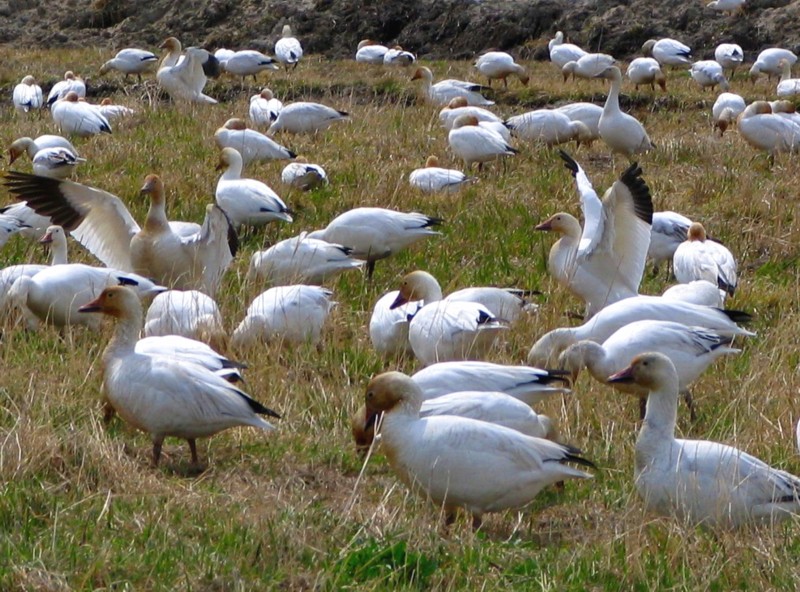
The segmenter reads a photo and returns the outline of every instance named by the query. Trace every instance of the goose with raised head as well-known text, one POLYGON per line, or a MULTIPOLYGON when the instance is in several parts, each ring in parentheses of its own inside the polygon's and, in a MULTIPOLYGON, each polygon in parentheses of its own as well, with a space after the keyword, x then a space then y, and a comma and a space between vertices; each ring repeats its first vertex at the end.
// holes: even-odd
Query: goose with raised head
POLYGON ((184 101, 196 103, 216 104, 217 100, 203 93, 208 77, 207 71, 216 71, 219 67, 219 62, 216 57, 203 49, 194 47, 187 48, 182 56, 182 47, 180 41, 174 37, 169 37, 159 46, 166 51, 159 66, 156 77, 159 86, 175 101, 184 101))
POLYGON ((598 127, 601 139, 615 152, 621 153, 629 158, 638 153, 650 151, 654 147, 643 125, 634 117, 621 111, 619 103, 619 97, 622 81, 621 72, 617 66, 612 66, 599 75, 611 81, 611 86, 600 118, 598 127))
POLYGON ((790 62, 784 58, 780 60, 779 65, 781 69, 781 75, 780 80, 777 86, 776 93, 778 97, 792 96, 795 95, 800 94, 800 79, 796 78, 792 78, 790 62))
POLYGON ((288 72, 289 67, 296 68, 300 60, 303 56, 303 49, 299 40, 294 37, 290 25, 283 25, 281 37, 275 44, 274 49, 274 53, 277 60, 284 65, 288 72))

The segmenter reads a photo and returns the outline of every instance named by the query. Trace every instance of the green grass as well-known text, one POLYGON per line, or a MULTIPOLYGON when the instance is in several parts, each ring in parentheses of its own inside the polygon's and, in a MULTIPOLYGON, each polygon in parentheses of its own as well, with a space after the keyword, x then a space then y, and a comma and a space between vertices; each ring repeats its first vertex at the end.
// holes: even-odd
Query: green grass
MULTIPOLYGON (((668 590, 793 589, 799 578, 797 520, 779 527, 716 533, 646 515, 631 483, 638 402, 580 376, 573 393, 536 409, 559 420, 564 437, 601 466, 594 480, 568 483, 565 492, 545 491, 524 511, 489 515, 477 535, 463 519, 445 534, 439 511, 406 491, 378 452, 363 471, 349 438, 349 419, 371 374, 387 369, 416 370, 413 360, 381 360, 371 350, 366 329, 372 304, 406 272, 419 267, 436 275, 445 290, 487 284, 541 289, 540 311, 511 330, 491 359, 520 364, 534 340, 550 329, 570 323, 563 312, 582 308, 546 274, 546 258, 552 239, 531 229, 557 210, 580 213, 573 182, 554 151, 522 143, 520 154, 503 165, 488 165, 477 184, 454 196, 423 196, 410 190, 405 177, 431 154, 456 167, 434 109, 419 102, 408 73, 311 58, 291 74, 276 73, 266 82, 282 100, 317 100, 351 113, 352 120, 315 137, 279 136, 280 142, 326 167, 332 184, 309 194, 285 191, 278 181, 284 162, 255 165, 247 173, 272 185, 298 214, 292 225, 273 225, 246 239, 218 297, 229 329, 237 325, 251 299, 265 287, 244 282, 250 254, 264 245, 322 226, 345 209, 371 204, 444 217, 443 234, 379 264, 372 284, 354 272, 331 283, 340 304, 331 318, 321 348, 267 346, 235 353, 247 365, 247 391, 284 416, 274 434, 234 429, 199 444, 208 468, 201 476, 188 476, 187 444, 168 439, 161 468, 149 467, 150 440, 117 421, 106 427, 101 421, 99 356, 108 338, 77 329, 62 337, 50 328, 33 334, 5 326, 0 355, 0 590, 380 590, 393 589, 668 590)), ((715 365, 693 388, 699 419, 678 418, 682 435, 730 442, 786 470, 800 472, 793 436, 798 410, 798 250, 798 174, 792 157, 780 157, 772 168, 733 131, 720 138, 712 136, 709 111, 714 97, 695 88, 684 73, 672 72, 669 96, 623 90, 660 150, 640 158, 657 209, 676 209, 703 223, 740 258, 741 286, 730 306, 754 312, 757 337, 742 344, 745 352, 715 365)), ((154 171, 165 178, 171 217, 199 221, 216 185, 214 130, 232 116, 246 116, 249 91, 237 92, 239 81, 214 81, 206 92, 231 99, 217 106, 143 105, 139 100, 153 90, 123 88, 114 76, 104 88, 119 88, 113 98, 138 110, 135 119, 116 125, 114 135, 76 143, 86 160, 76 179, 119 195, 141 221, 148 206, 137 194, 145 175, 154 171)), ((565 85, 550 64, 531 64, 532 86, 498 91, 498 112, 509 116, 534 106, 605 96, 600 81, 565 85)), ((54 82, 68 66, 88 76, 107 58, 104 51, 91 49, 13 54, 0 68, 0 83, 8 89, 26 72, 54 82)), ((568 148, 600 190, 609 186, 623 167, 618 159, 615 171, 601 142, 591 147, 568 148)), ((48 116, 20 118, 6 108, 0 116, 6 141, 55 131, 48 116)), ((14 239, 0 254, 2 265, 47 258, 40 248, 14 239)), ((472 77, 468 63, 435 63, 436 77, 472 77)), ((769 93, 765 82, 753 87, 737 78, 732 85, 750 100, 769 93)), ((664 277, 646 274, 642 292, 658 293, 668 285, 664 277)), ((91 257, 71 242, 70 258, 91 263, 91 257)), ((14 168, 29 170, 25 157, 14 168)))

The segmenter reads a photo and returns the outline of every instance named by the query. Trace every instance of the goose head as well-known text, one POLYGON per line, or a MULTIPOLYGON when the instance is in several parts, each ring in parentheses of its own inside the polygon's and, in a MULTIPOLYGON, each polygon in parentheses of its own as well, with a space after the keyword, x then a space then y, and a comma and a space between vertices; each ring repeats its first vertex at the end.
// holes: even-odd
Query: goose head
POLYGON ((164 49, 171 53, 174 52, 181 52, 182 48, 181 42, 177 38, 173 37, 167 37, 159 46, 160 49, 164 49))
POLYGON ((439 161, 438 157, 434 155, 430 155, 426 160, 425 167, 427 168, 438 167, 439 165, 439 161))
POLYGON ((21 84, 24 84, 30 86, 34 86, 36 83, 34 76, 28 75, 22 79, 21 84))
POLYGON ((430 274, 424 271, 418 270, 405 275, 398 290, 398 295, 394 301, 390 306, 390 309, 395 309, 404 304, 412 301, 421 300, 426 303, 441 300, 442 296, 441 289, 437 280, 430 274))
POLYGON ((687 240, 692 241, 696 241, 705 242, 707 235, 705 230, 702 224, 695 222, 689 228, 687 234, 687 240))
POLYGON ((425 80, 429 82, 433 81, 433 75, 430 69, 426 67, 420 67, 415 70, 411 80, 425 80))
POLYGON ((454 109, 466 107, 468 106, 468 102, 466 98, 462 96, 452 98, 445 108, 448 109, 454 109))
POLYGON ((34 141, 28 137, 24 137, 16 140, 10 145, 8 150, 9 158, 9 164, 13 164, 17 158, 18 158, 27 151, 31 157, 35 154, 36 148, 34 141), (33 148, 31 153, 31 147, 33 148))
POLYGON ((357 452, 363 456, 369 449, 375 437, 375 429, 377 416, 368 415, 366 405, 362 405, 351 415, 351 432, 355 442, 357 452))
POLYGON ((225 147, 220 153, 218 165, 216 166, 216 170, 238 169, 239 173, 241 173, 243 162, 241 155, 236 149, 229 147, 225 147))
POLYGON ((273 99, 274 95, 270 88, 263 88, 261 91, 259 96, 263 99, 267 100, 268 101, 273 99))
POLYGON ((365 394, 365 408, 366 412, 365 423, 366 427, 374 426, 381 413, 389 413, 396 409, 404 407, 408 410, 419 412, 422 402, 423 394, 419 386, 414 382, 412 378, 400 372, 389 371, 372 378, 367 387, 365 394))
POLYGON ((628 367, 610 376, 606 382, 614 384, 635 384, 651 391, 656 389, 661 385, 669 381, 671 376, 676 375, 675 367, 670 358, 663 354, 655 352, 650 352, 635 356, 628 367))
POLYGON ((82 306, 78 310, 83 313, 99 312, 117 318, 125 318, 131 315, 131 311, 139 310, 141 315, 141 303, 139 298, 133 290, 124 286, 112 286, 104 289, 97 298, 82 306))
POLYGON ((478 126, 479 122, 478 118, 472 115, 459 115, 454 121, 451 129, 454 130, 462 127, 471 126, 478 126))

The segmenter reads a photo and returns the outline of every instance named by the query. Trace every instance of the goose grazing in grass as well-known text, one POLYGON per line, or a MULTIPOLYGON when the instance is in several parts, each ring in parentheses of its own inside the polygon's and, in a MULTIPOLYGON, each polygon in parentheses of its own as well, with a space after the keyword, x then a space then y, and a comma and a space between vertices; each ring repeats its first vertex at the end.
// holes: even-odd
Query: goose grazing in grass
POLYGON ((650 39, 643 44, 641 49, 645 56, 652 57, 655 59, 663 66, 683 67, 691 64, 691 49, 681 42, 674 39, 666 38, 658 40, 650 39))
POLYGON ((788 60, 784 58, 779 63, 781 70, 781 75, 780 80, 777 86, 776 93, 778 97, 792 96, 795 95, 800 94, 800 79, 791 77, 791 66, 788 60))
POLYGON ((563 68, 568 62, 577 61, 588 53, 576 45, 568 43, 564 43, 564 37, 563 32, 558 31, 555 36, 548 44, 550 60, 560 68, 563 68))
POLYGON ((458 80, 449 79, 433 84, 433 75, 430 69, 426 67, 419 67, 410 80, 422 80, 423 87, 426 97, 432 104, 445 106, 453 99, 457 97, 463 97, 470 106, 489 106, 495 103, 484 98, 480 93, 484 89, 481 85, 458 80))
POLYGON ((681 283, 688 283, 695 280, 705 280, 717 285, 721 292, 733 296, 737 286, 737 263, 731 252, 721 244, 707 239, 706 232, 702 224, 694 222, 689 228, 686 240, 678 246, 673 257, 673 267, 676 279, 681 283))
POLYGON ((595 78, 599 76, 608 68, 614 65, 616 61, 613 57, 607 54, 595 53, 591 53, 583 56, 576 61, 567 62, 562 68, 562 74, 565 82, 571 77, 575 79, 576 77, 588 79, 595 78))
POLYGON ((366 63, 376 65, 382 65, 384 62, 384 57, 388 50, 386 46, 378 44, 378 43, 368 39, 365 39, 359 42, 355 56, 355 60, 360 63, 366 63))
POLYGON ((281 179, 282 183, 291 187, 304 191, 309 191, 328 183, 328 178, 326 173, 322 166, 315 164, 309 163, 305 157, 298 156, 295 160, 284 167, 281 174, 281 179))
POLYGON ((215 193, 215 199, 217 204, 227 215, 232 225, 237 229, 243 226, 260 226, 276 220, 281 220, 288 223, 293 221, 290 210, 277 194, 266 184, 254 179, 241 178, 243 165, 242 158, 238 151, 233 148, 226 147, 222 149, 217 170, 224 169, 218 181, 215 193))
POLYGON ((653 262, 657 271, 658 265, 666 261, 671 268, 673 256, 678 246, 686 240, 688 230, 692 223, 690 219, 676 212, 671 211, 653 212, 650 239, 646 258, 653 262))
POLYGON ((800 124, 773 112, 770 104, 765 101, 754 101, 739 116, 737 122, 737 130, 747 143, 757 149, 765 151, 770 155, 770 160, 774 159, 775 154, 783 152, 795 152, 800 150, 800 124))
POLYGON ((227 339, 218 305, 212 298, 201 292, 194 290, 183 291, 177 290, 170 290, 157 295, 149 307, 145 318, 144 333, 146 337, 152 337, 175 335, 207 343, 217 349, 222 349, 227 339))
POLYGON ((782 68, 779 62, 783 59, 787 60, 791 67, 796 63, 798 58, 792 51, 781 48, 767 48, 760 52, 749 72, 751 82, 755 83, 759 77, 759 75, 763 73, 767 74, 770 80, 773 76, 779 77, 782 73, 782 68))
POLYGON ((263 71, 270 70, 277 70, 276 60, 258 51, 252 50, 239 50, 227 57, 221 67, 228 73, 242 77, 242 85, 247 76, 252 76, 254 81, 257 81, 257 74, 263 71))
POLYGON ((589 130, 591 134, 591 139, 585 142, 590 143, 600 137, 599 130, 599 121, 603 111, 603 107, 590 103, 580 102, 563 105, 556 108, 555 111, 562 113, 568 117, 573 122, 578 121, 584 124, 589 130))
POLYGON ((423 239, 441 233, 432 229, 443 223, 442 219, 428 216, 415 212, 407 213, 381 208, 363 207, 350 210, 338 216, 324 229, 311 232, 306 236, 351 248, 351 257, 366 260, 368 277, 372 277, 376 262, 402 250, 423 239))
POLYGON ((175 37, 169 37, 159 47, 166 50, 156 75, 158 85, 175 101, 184 101, 196 103, 217 104, 216 99, 204 94, 203 90, 207 82, 209 71, 217 71, 219 67, 219 62, 215 56, 200 48, 190 47, 181 56, 182 48, 181 44, 175 37))
POLYGON ((303 55, 303 49, 299 40, 295 38, 289 25, 284 25, 282 31, 282 36, 275 44, 274 49, 274 53, 277 60, 284 65, 288 72, 289 67, 296 68, 303 55))
POLYGON ((72 143, 67 139, 61 136, 55 135, 41 135, 34 139, 27 137, 22 137, 15 140, 8 148, 9 164, 13 164, 15 160, 23 154, 27 153, 32 160, 38 152, 46 148, 65 148, 71 151, 77 158, 78 154, 72 143))
POLYGON ((453 523, 457 508, 464 508, 471 515, 473 528, 479 528, 484 513, 525 506, 546 486, 571 478, 590 478, 589 474, 567 466, 566 461, 589 466, 594 465, 581 457, 576 449, 539 438, 530 437, 508 428, 477 420, 454 416, 432 416, 421 418, 420 413, 423 397, 421 389, 410 377, 398 372, 388 372, 372 378, 366 390, 365 403, 367 412, 366 425, 374 423, 382 412, 381 444, 392 468, 408 487, 425 495, 436 507, 444 509, 447 524, 453 523))
POLYGON ((20 138, 14 141, 9 148, 9 163, 12 164, 21 155, 27 153, 31 158, 34 174, 51 178, 62 179, 70 176, 80 162, 85 162, 85 159, 79 157, 71 143, 60 136, 41 136, 35 140, 27 137, 20 138))
POLYGON ((245 121, 238 118, 231 118, 226 121, 224 125, 215 132, 215 141, 220 149, 228 147, 236 149, 241 155, 244 167, 254 161, 291 160, 297 156, 294 152, 284 147, 265 135, 255 130, 247 128, 245 121))
POLYGON ((713 527, 729 528, 756 523, 774 524, 800 511, 800 479, 786 472, 772 468, 762 461, 736 448, 712 441, 675 439, 679 380, 675 367, 669 358, 660 353, 650 352, 635 357, 628 367, 609 377, 608 381, 613 384, 634 384, 648 390, 646 413, 636 443, 634 474, 635 487, 647 510, 662 515, 673 516, 681 521, 713 527))
MULTIPOLYGON (((581 369, 586 368, 596 380, 606 384, 609 376, 625 367, 634 356, 651 351, 659 352, 669 357, 678 372, 680 393, 684 396, 691 413, 692 420, 695 420, 695 411, 688 387, 717 359, 725 355, 736 354, 742 351, 731 347, 732 336, 723 336, 701 327, 692 327, 669 321, 654 321, 646 320, 632 323, 619 329, 601 344, 588 340, 578 342, 570 346, 560 355, 558 366, 571 373, 573 385, 581 369)), ((647 391, 641 387, 612 383, 613 388, 646 397, 647 391)))
POLYGON ((611 85, 598 126, 601 139, 611 148, 612 152, 618 152, 630 158, 635 154, 648 151, 654 148, 644 127, 636 118, 621 111, 619 103, 619 96, 622 80, 621 71, 615 65, 604 71, 600 76, 611 81, 611 85))
POLYGON ((71 71, 66 71, 63 80, 56 83, 49 92, 46 104, 50 107, 57 101, 66 97, 68 93, 73 92, 80 98, 85 98, 86 94, 86 86, 83 80, 79 78, 71 71))
POLYGON ((103 354, 103 375, 104 393, 112 407, 127 423, 151 435, 153 443, 153 464, 158 465, 164 439, 168 436, 186 439, 190 447, 193 467, 198 468, 199 462, 195 442, 197 438, 210 436, 228 428, 239 426, 250 426, 269 431, 275 427, 258 416, 280 417, 277 413, 265 407, 215 373, 199 365, 168 356, 137 353, 136 346, 142 323, 142 308, 138 298, 132 291, 124 287, 106 288, 97 298, 81 307, 82 313, 100 313, 116 318, 116 325, 114 334, 103 354))
POLYGON ((142 228, 137 224, 130 213, 118 197, 102 190, 65 180, 50 179, 22 173, 12 172, 6 174, 6 185, 11 193, 27 200, 27 204, 38 213, 52 216, 53 222, 62 226, 97 258, 110 267, 133 271, 176 289, 198 289, 213 297, 224 273, 236 253, 238 242, 227 216, 217 205, 207 205, 204 225, 193 234, 183 235, 175 231, 166 216, 166 202, 163 183, 157 175, 148 175, 141 189, 141 194, 150 196, 150 206, 142 228))
POLYGON ((703 60, 691 64, 690 74, 693 80, 703 89, 709 88, 713 89, 718 84, 723 91, 728 91, 730 87, 729 83, 720 64, 713 60, 703 60))
POLYGON ((712 107, 712 116, 714 128, 720 132, 722 136, 732 122, 735 122, 740 114, 745 110, 746 104, 744 100, 740 95, 733 93, 726 92, 720 94, 712 107))
POLYGON ((39 109, 43 106, 43 95, 41 87, 37 84, 35 78, 30 75, 26 75, 14 88, 12 96, 12 101, 17 112, 26 113, 39 109))
POLYGON ((386 66, 396 66, 407 67, 411 65, 416 61, 416 57, 413 53, 406 51, 400 46, 396 45, 386 51, 383 57, 383 64, 386 66))
POLYGON ((737 326, 737 322, 745 323, 751 320, 751 316, 744 312, 726 309, 724 310, 656 296, 637 296, 614 303, 603 309, 591 319, 579 327, 569 328, 559 328, 547 333, 534 344, 528 355, 528 363, 535 366, 544 367, 554 364, 559 355, 572 344, 582 340, 590 340, 600 344, 621 328, 633 322, 645 320, 671 321, 690 326, 702 327, 724 336, 733 336, 737 335, 752 336, 756 334, 737 326))
POLYGON ((723 69, 731 72, 731 79, 735 73, 736 68, 740 66, 743 62, 744 56, 744 52, 741 46, 737 44, 727 43, 721 43, 716 48, 714 54, 714 59, 723 69))
POLYGON ((135 48, 127 48, 121 50, 111 59, 105 62, 101 67, 98 74, 102 76, 112 70, 116 70, 122 72, 125 76, 126 81, 131 74, 136 74, 139 84, 143 81, 141 75, 144 73, 155 71, 158 63, 158 58, 153 52, 135 48))
POLYGON ((529 76, 524 67, 515 63, 514 58, 509 54, 505 52, 495 51, 490 51, 480 56, 473 66, 483 75, 487 77, 490 88, 494 79, 499 79, 503 81, 504 87, 508 88, 507 78, 512 75, 516 76, 523 85, 527 85, 529 81, 529 76))
POLYGON ((480 122, 492 122, 501 123, 504 121, 500 117, 488 110, 481 107, 473 106, 469 106, 467 100, 463 97, 455 97, 440 111, 439 118, 442 124, 448 131, 452 128, 456 118, 462 115, 469 115, 473 116, 480 122))
MULTIPOLYGON (((420 301, 422 306, 414 315, 409 324, 409 342, 416 357, 425 365, 444 361, 478 359, 485 355, 492 346, 498 333, 507 328, 489 308, 480 302, 477 297, 460 299, 452 298, 442 299, 442 291, 436 279, 426 272, 416 271, 406 275, 403 279, 396 300, 390 305, 392 309, 412 301, 420 301)), ((516 299, 513 295, 504 292, 503 296, 493 292, 499 289, 485 289, 493 291, 485 297, 498 308, 505 306, 505 297, 516 299)), ((521 310, 523 305, 514 302, 508 311, 512 315, 514 305, 521 310)))
POLYGON ((249 116, 254 125, 263 127, 268 126, 277 118, 283 106, 282 102, 274 97, 272 91, 268 88, 263 88, 260 93, 251 97, 249 105, 249 116))
POLYGON ((641 85, 649 85, 654 91, 654 85, 658 84, 662 91, 666 91, 666 78, 662 71, 659 62, 653 58, 643 57, 639 57, 631 61, 626 71, 626 75, 635 86, 637 91, 641 85))
POLYGON ((112 134, 111 126, 107 118, 98 111, 95 107, 84 102, 80 102, 78 95, 71 90, 65 97, 52 104, 51 109, 52 118, 61 131, 68 135, 76 135, 82 137, 88 137, 102 133, 112 134))
POLYGON ((542 143, 549 147, 574 140, 579 146, 582 142, 589 143, 596 137, 585 123, 578 120, 573 120, 566 114, 558 110, 544 109, 539 109, 508 118, 505 123, 513 135, 523 140, 542 143))
POLYGON ((411 186, 426 193, 455 193, 460 190, 463 186, 474 181, 474 178, 469 177, 460 171, 449 169, 439 167, 439 161, 436 156, 432 155, 427 158, 424 168, 416 169, 409 174, 409 182, 411 186))
POLYGON ((294 283, 321 284, 345 271, 362 267, 364 262, 353 257, 351 248, 323 240, 308 237, 308 233, 304 232, 299 235, 279 242, 264 251, 257 251, 252 255, 247 276, 248 281, 258 280, 274 286, 294 283))
POLYGON ((422 305, 419 301, 407 302, 399 306, 392 308, 400 293, 397 289, 385 294, 375 303, 368 328, 371 343, 375 351, 381 356, 390 357, 413 353, 408 337, 408 329, 410 320, 422 305))
POLYGON ((316 133, 325 130, 337 121, 344 121, 349 117, 348 113, 318 103, 308 102, 295 102, 282 107, 277 117, 270 127, 268 133, 273 134, 280 131, 285 131, 291 133, 316 133))
POLYGON ((503 156, 512 156, 518 153, 501 135, 494 131, 480 126, 477 118, 471 115, 461 115, 455 120, 451 129, 448 134, 448 143, 454 154, 465 162, 465 166, 469 169, 473 163, 478 163, 478 170, 481 170, 484 162, 488 162, 498 159, 503 156))
POLYGON ((566 213, 559 213, 537 226, 535 230, 557 232, 562 236, 552 247, 548 259, 548 269, 560 284, 584 301, 586 305, 586 317, 590 318, 607 305, 637 295, 644 269, 650 239, 653 210, 652 200, 648 186, 641 177, 642 169, 635 164, 631 165, 612 186, 600 200, 581 166, 562 150, 561 156, 574 177, 580 197, 585 220, 583 230, 577 219, 566 213))
POLYGON ((332 300, 333 292, 323 287, 306 285, 275 286, 259 295, 248 308, 245 318, 233 332, 232 343, 233 347, 247 347, 262 342, 278 341, 297 344, 306 343, 316 344, 320 341, 323 327, 328 316, 337 303, 332 300))

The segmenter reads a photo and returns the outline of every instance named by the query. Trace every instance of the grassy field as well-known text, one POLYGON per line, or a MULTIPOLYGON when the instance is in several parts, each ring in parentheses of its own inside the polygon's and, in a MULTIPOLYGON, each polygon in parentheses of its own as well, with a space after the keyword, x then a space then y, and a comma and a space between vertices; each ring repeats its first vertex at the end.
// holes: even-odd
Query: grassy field
MULTIPOLYGON (((272 185, 297 214, 294 224, 276 224, 243 239, 243 248, 226 277, 219 299, 229 329, 240 321, 249 302, 264 288, 244 281, 251 252, 277 241, 321 226, 346 209, 369 204, 444 217, 443 235, 379 264, 371 284, 360 273, 348 273, 332 284, 338 303, 320 348, 271 346, 231 353, 249 365, 246 375, 249 393, 284 416, 268 436, 250 429, 231 430, 199 444, 209 468, 200 476, 188 476, 189 454, 185 441, 168 440, 161 468, 150 468, 150 439, 117 421, 106 428, 100 418, 101 353, 109 337, 75 329, 63 339, 54 329, 31 333, 5 326, 0 349, 0 590, 365 590, 396 589, 667 590, 794 589, 800 580, 798 520, 770 528, 714 533, 646 515, 632 485, 638 402, 597 384, 584 372, 570 395, 553 399, 537 410, 558 419, 565 439, 600 466, 593 480, 568 483, 564 492, 545 491, 524 511, 490 515, 476 534, 465 519, 444 534, 437 510, 406 492, 378 452, 363 470, 350 439, 348 417, 360 402, 369 376, 386 369, 416 370, 413 360, 382 360, 371 351, 366 328, 373 303, 408 271, 418 268, 433 272, 447 291, 476 284, 542 289, 539 312, 511 330, 491 360, 521 364, 531 344, 547 330, 572 323, 565 314, 582 306, 546 275, 546 257, 553 237, 531 231, 535 225, 558 210, 580 213, 572 178, 553 150, 519 143, 520 155, 482 171, 479 182, 456 196, 427 197, 408 189, 406 176, 432 153, 455 167, 435 108, 421 103, 408 73, 311 58, 290 74, 275 73, 266 82, 283 101, 311 99, 348 111, 353 119, 318 136, 281 136, 282 143, 327 168, 331 185, 306 195, 280 187, 281 162, 252 166, 247 173, 272 185)), ((684 72, 670 72, 668 94, 625 90, 627 103, 646 126, 658 149, 640 159, 657 210, 675 209, 699 221, 729 246, 741 264, 740 288, 730 306, 754 313, 757 336, 744 343, 742 354, 719 362, 693 388, 699 419, 691 424, 682 406, 678 429, 683 435, 732 443, 790 472, 800 472, 794 441, 800 352, 798 186, 797 161, 784 155, 772 167, 733 131, 720 138, 711 134, 710 109, 716 95, 699 90, 684 72)), ((137 194, 146 173, 157 172, 166 181, 171 219, 200 220, 216 186, 214 130, 231 116, 245 116, 251 90, 238 91, 239 80, 214 81, 205 92, 227 99, 218 105, 193 107, 149 101, 153 88, 123 88, 119 78, 89 83, 138 111, 136 117, 115 127, 114 134, 76 143, 84 158, 76 179, 119 195, 141 221, 148 206, 137 194)), ((8 100, 0 116, 4 141, 56 131, 48 113, 24 119, 11 113, 10 89, 26 72, 53 83, 67 67, 90 76, 108 56, 98 50, 8 54, 0 66, 0 83, 8 100)), ((497 112, 510 116, 540 106, 579 100, 604 101, 605 86, 598 81, 564 84, 552 65, 535 63, 529 87, 496 92, 497 112)), ((615 179, 613 164, 602 142, 569 150, 601 190, 615 179)), ((13 239, 0 254, 2 265, 46 258, 39 246, 13 239)), ((477 77, 468 63, 430 63, 437 78, 477 77)), ((771 97, 773 84, 750 85, 739 73, 732 88, 749 99, 771 97)), ((641 293, 660 293, 669 283, 647 272, 641 293)), ((78 245, 70 243, 72 260, 91 261, 78 245)), ((25 157, 14 168, 30 170, 25 157)))

